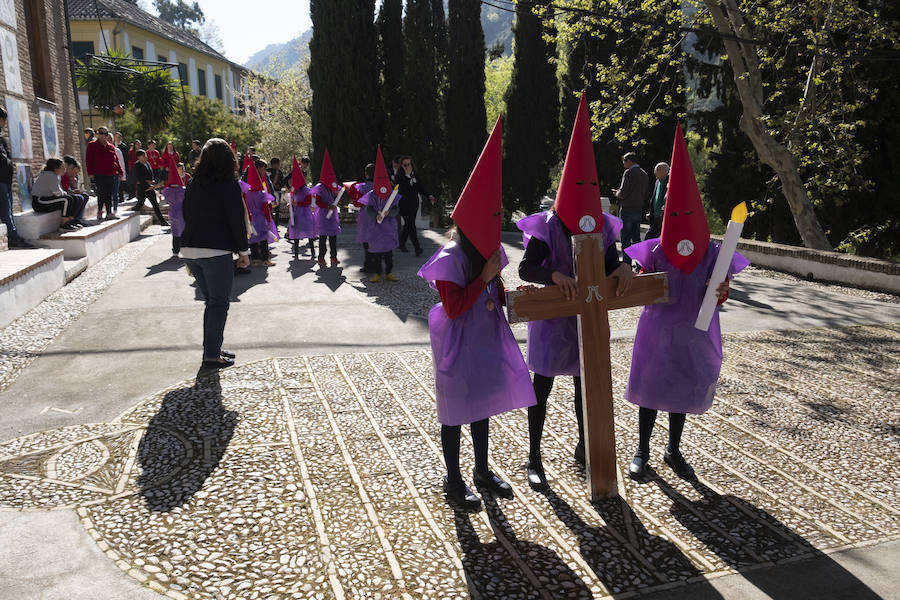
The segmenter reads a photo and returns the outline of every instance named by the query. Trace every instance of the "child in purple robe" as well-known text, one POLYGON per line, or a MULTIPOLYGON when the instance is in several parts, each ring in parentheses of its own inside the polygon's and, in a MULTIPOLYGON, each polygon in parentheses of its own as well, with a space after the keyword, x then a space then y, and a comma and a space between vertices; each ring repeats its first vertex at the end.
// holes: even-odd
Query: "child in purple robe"
POLYGON ((377 148, 373 187, 371 191, 361 198, 360 202, 365 205, 366 217, 365 239, 370 255, 369 267, 373 274, 368 281, 374 283, 381 281, 383 271, 385 280, 393 282, 398 280, 392 272, 393 264, 393 249, 398 247, 399 231, 397 221, 400 196, 392 188, 380 147, 377 148))
POLYGON ((363 199, 374 187, 373 181, 375 169, 375 163, 368 163, 365 168, 365 181, 357 183, 345 184, 345 188, 350 196, 352 202, 357 211, 357 220, 356 241, 361 244, 364 250, 364 257, 363 266, 360 271, 363 273, 369 273, 373 271, 372 264, 372 257, 367 239, 367 232, 368 228, 371 224, 371 218, 363 199))
POLYGON ((252 226, 251 234, 249 239, 251 263, 260 266, 274 266, 268 244, 278 240, 278 234, 272 212, 272 205, 275 199, 267 190, 263 182, 267 165, 265 161, 259 160, 249 166, 247 170, 249 189, 244 195, 252 226))
MULTIPOLYGON (((553 209, 526 217, 517 222, 517 226, 523 233, 525 255, 519 267, 519 275, 523 280, 543 285, 558 285, 568 298, 577 291, 573 261, 572 234, 602 233, 605 256, 605 274, 619 279, 618 293, 623 293, 630 286, 633 275, 630 268, 622 263, 615 248, 615 242, 622 227, 622 220, 603 212, 592 144, 586 100, 582 95, 558 191, 553 209)), ((583 466, 585 459, 580 350, 576 316, 528 322, 527 365, 534 372, 533 385, 537 403, 528 410, 529 434, 529 458, 526 468, 529 485, 536 490, 546 489, 547 483, 541 457, 541 441, 548 399, 556 376, 572 376, 574 385, 574 406, 578 431, 578 441, 574 450, 574 459, 583 466)))
POLYGON ((291 176, 291 184, 292 190, 289 220, 288 237, 292 244, 293 255, 295 259, 299 256, 299 241, 305 238, 308 242, 311 257, 315 257, 315 240, 318 236, 314 214, 312 210, 312 197, 304 176, 294 155, 291 176))
POLYGON ((168 219, 170 226, 172 237, 172 254, 177 255, 180 250, 180 238, 184 230, 185 224, 183 213, 183 204, 185 193, 185 183, 177 167, 174 163, 169 165, 166 185, 161 192, 168 206, 169 212, 168 219))
POLYGON ((329 246, 331 266, 336 266, 340 262, 337 256, 337 237, 341 232, 339 220, 338 194, 341 188, 335 176, 329 154, 326 147, 318 184, 312 188, 316 206, 316 226, 319 236, 319 243, 318 264, 325 267, 326 240, 329 246))
MULTIPOLYGON (((710 241, 709 229, 680 125, 676 132, 669 185, 662 228, 662 237, 646 240, 628 247, 625 252, 646 271, 667 272, 669 303, 644 306, 637 328, 629 380, 625 395, 626 400, 639 406, 639 444, 628 472, 632 478, 639 479, 646 473, 649 459, 649 444, 658 409, 669 412, 669 437, 663 460, 680 478, 691 479, 695 472, 681 452, 680 444, 687 413, 702 414, 711 407, 722 361, 721 336, 717 309, 707 332, 698 330, 694 326, 719 250, 719 244, 710 241)), ((728 278, 746 267, 750 261, 736 252, 728 269, 728 278)), ((729 283, 727 278, 716 290, 720 305, 727 299, 729 283)))
POLYGON ((489 469, 488 452, 489 418, 500 413, 533 405, 535 400, 526 367, 503 310, 505 295, 499 273, 508 262, 500 243, 501 208, 500 151, 501 123, 499 119, 451 216, 458 225, 453 239, 427 261, 418 273, 439 293, 441 300, 429 313, 429 327, 433 356, 438 419, 441 424, 441 441, 447 471, 443 486, 449 501, 465 509, 474 510, 480 506, 480 499, 466 484, 460 472, 459 449, 462 424, 470 424, 475 456, 474 480, 485 492, 504 497, 512 497, 512 488, 489 469))

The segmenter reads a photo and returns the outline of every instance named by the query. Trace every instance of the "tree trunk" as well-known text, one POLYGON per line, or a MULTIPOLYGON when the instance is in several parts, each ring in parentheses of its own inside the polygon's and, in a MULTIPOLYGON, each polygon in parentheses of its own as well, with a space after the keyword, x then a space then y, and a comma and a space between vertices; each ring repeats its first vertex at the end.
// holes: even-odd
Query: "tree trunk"
MULTIPOLYGON (((723 40, 734 75, 734 79, 743 108, 740 126, 751 141, 761 161, 775 171, 782 184, 782 190, 792 212, 796 226, 806 247, 821 250, 833 250, 822 227, 817 218, 800 175, 797 160, 788 147, 780 143, 768 132, 763 119, 763 92, 755 46, 726 37, 723 40)), ((735 0, 704 0, 718 31, 729 36, 734 35, 744 38, 749 37, 735 0), (723 13, 721 2, 725 5, 728 16, 723 13)))

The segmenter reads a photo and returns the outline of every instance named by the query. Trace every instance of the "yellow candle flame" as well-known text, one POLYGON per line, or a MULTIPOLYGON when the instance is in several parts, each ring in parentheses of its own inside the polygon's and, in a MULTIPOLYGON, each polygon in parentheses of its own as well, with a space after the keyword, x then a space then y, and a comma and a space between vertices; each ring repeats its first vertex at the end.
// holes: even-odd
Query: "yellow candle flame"
POLYGON ((739 223, 744 223, 748 215, 747 207, 745 202, 743 202, 733 208, 730 220, 739 223))

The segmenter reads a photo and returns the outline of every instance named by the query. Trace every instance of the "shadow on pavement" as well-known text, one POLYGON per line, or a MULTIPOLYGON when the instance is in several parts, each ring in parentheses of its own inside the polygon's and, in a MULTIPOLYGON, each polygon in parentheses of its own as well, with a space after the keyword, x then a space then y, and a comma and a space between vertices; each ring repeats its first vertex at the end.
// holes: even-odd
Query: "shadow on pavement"
POLYGON ((168 512, 188 502, 218 465, 229 443, 238 420, 238 413, 224 409, 218 371, 199 371, 194 386, 172 390, 165 395, 158 411, 151 420, 138 448, 137 457, 141 470, 138 482, 140 492, 149 510, 156 512, 168 512))
POLYGON ((148 267, 144 277, 149 277, 162 272, 172 272, 177 271, 184 267, 184 261, 179 256, 173 255, 156 264, 148 267))

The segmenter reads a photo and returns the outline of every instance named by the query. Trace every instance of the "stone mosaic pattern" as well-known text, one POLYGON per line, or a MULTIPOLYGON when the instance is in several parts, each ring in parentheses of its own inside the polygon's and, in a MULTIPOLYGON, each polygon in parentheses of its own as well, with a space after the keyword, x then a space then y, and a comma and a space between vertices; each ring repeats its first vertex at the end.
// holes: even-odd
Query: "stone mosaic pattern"
MULTIPOLYGON (((118 566, 142 584, 176 599, 331 598, 622 598, 698 580, 900 537, 900 410, 896 402, 900 388, 900 325, 877 327, 726 335, 726 359, 715 405, 707 414, 689 419, 682 446, 700 476, 693 484, 679 479, 657 459, 665 442, 666 418, 657 420, 650 476, 640 483, 621 476, 621 497, 591 504, 583 475, 570 456, 576 437, 571 378, 558 378, 549 403, 543 455, 552 490, 542 495, 527 488, 522 468, 528 449, 525 411, 506 414, 491 420, 491 468, 514 486, 514 500, 485 498, 485 510, 467 515, 446 505, 440 486, 443 466, 434 411, 431 355, 426 351, 269 359, 162 390, 111 423, 68 427, 0 443, 0 509, 12 510, 76 509, 87 531, 118 566)), ((636 409, 621 399, 630 363, 631 342, 612 343, 619 468, 623 474, 637 442, 636 409)), ((463 473, 473 468, 468 435, 463 433, 463 473)))

